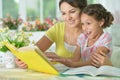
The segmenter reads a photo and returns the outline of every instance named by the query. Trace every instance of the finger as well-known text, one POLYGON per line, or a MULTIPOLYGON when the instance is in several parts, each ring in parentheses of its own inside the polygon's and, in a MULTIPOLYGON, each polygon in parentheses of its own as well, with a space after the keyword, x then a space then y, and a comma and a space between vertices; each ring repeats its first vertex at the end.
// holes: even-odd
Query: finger
POLYGON ((92 60, 94 63, 102 65, 104 64, 105 60, 106 57, 103 56, 99 54, 98 53, 99 57, 97 56, 98 57, 94 56, 94 58, 92 60), (96 59, 97 62, 95 62, 96 59))
POLYGON ((27 64, 23 63, 25 62, 19 61, 17 64, 18 67, 21 68, 27 68, 27 64))
POLYGON ((16 58, 15 57, 15 61, 22 61, 20 59, 16 58))
POLYGON ((91 60, 93 65, 98 66, 100 66, 102 62, 101 63, 101 59, 103 61, 100 57, 99 59, 100 55, 99 57, 95 55, 93 55, 91 60))
POLYGON ((28 66, 26 64, 22 64, 18 66, 19 68, 26 69, 28 66))
POLYGON ((64 62, 64 60, 62 59, 58 59, 54 58, 56 59, 51 59, 51 62, 64 62))
POLYGON ((90 60, 92 61, 91 64, 96 67, 99 67, 101 65, 99 61, 94 59, 90 60))
POLYGON ((98 54, 97 53, 93 55, 92 58, 97 60, 98 61, 105 59, 103 58, 106 57, 106 55, 102 56, 104 55, 98 54))
POLYGON ((99 61, 98 61, 94 59, 92 60, 92 64, 97 64, 95 65, 99 64, 99 61))
POLYGON ((104 53, 105 52, 100 51, 99 54, 104 57, 108 56, 104 53))
POLYGON ((98 68, 99 66, 100 68, 100 65, 95 63, 92 63, 92 65, 98 68))
POLYGON ((55 54, 51 54, 53 53, 49 54, 47 54, 45 55, 49 58, 57 58, 59 57, 55 54))
POLYGON ((94 61, 98 61, 99 55, 98 54, 94 54, 93 56, 92 54, 91 60, 94 61))

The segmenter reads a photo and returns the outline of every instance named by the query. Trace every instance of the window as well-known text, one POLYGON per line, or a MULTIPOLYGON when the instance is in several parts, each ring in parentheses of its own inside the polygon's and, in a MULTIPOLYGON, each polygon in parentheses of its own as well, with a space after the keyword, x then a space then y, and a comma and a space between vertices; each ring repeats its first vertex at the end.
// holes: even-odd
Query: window
POLYGON ((2 16, 3 18, 7 16, 5 15, 9 15, 8 14, 15 18, 19 16, 25 17, 25 19, 32 20, 32 21, 38 18, 40 18, 40 15, 43 14, 42 16, 43 20, 49 17, 50 18, 56 18, 56 0, 7 0, 2 0, 2 14, 3 14, 2 16), (43 7, 42 5, 43 10, 42 8, 41 10, 41 4, 40 2, 42 1, 43 5, 42 3, 43 7), (19 1, 23 2, 21 3, 19 3, 19 1), (20 7, 21 6, 23 7, 20 7))
POLYGON ((2 13, 3 11, 3 17, 6 17, 8 14, 15 18, 19 16, 18 11, 18 2, 15 0, 2 0, 3 5, 2 3, 3 7, 2 11, 3 9, 2 13))

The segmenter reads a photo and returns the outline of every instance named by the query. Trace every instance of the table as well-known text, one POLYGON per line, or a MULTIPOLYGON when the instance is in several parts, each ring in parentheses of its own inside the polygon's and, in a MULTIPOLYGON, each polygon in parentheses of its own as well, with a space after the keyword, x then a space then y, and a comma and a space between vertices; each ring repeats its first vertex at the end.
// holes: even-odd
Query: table
POLYGON ((66 76, 54 75, 43 73, 33 71, 24 69, 20 69, 18 68, 12 69, 0 68, 0 80, 120 80, 120 77, 98 77, 84 76, 66 76))

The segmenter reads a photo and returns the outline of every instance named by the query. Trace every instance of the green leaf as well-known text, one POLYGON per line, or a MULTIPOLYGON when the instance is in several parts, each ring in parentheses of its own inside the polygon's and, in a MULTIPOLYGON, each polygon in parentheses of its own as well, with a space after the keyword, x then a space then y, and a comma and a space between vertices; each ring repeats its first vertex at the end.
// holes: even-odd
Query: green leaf
POLYGON ((2 46, 2 48, 0 48, 0 51, 5 52, 9 49, 5 46, 2 46))

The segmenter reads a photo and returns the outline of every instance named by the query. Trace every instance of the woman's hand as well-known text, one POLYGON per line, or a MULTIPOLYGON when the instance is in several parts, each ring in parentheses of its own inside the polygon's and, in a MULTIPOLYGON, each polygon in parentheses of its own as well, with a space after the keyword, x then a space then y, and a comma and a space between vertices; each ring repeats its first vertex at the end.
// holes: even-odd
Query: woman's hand
POLYGON ((16 58, 15 61, 16 65, 20 68, 25 69, 28 67, 27 64, 26 64, 22 61, 20 59, 16 58))
POLYGON ((53 59, 54 58, 59 58, 59 56, 58 56, 53 52, 45 52, 45 55, 49 58, 53 59))
POLYGON ((58 56, 53 52, 45 52, 45 54, 50 60, 50 61, 54 63, 55 61, 55 63, 58 62, 63 64, 67 66, 71 66, 72 61, 70 60, 72 59, 65 58, 58 56))
POLYGON ((91 58, 92 62, 92 65, 98 67, 102 66, 103 65, 112 65, 112 64, 109 58, 108 59, 108 55, 101 51, 98 52, 100 53, 93 53, 91 58))

